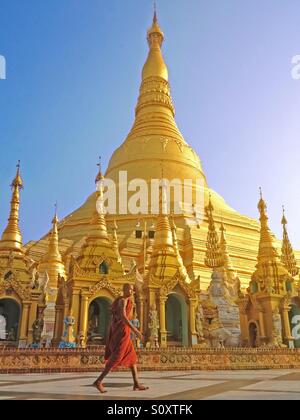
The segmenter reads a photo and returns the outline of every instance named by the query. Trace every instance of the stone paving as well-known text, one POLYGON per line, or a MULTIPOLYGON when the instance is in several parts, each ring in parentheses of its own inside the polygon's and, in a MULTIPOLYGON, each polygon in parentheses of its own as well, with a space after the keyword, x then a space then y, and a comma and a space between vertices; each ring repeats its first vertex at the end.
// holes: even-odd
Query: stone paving
POLYGON ((151 389, 144 392, 133 392, 131 374, 126 372, 112 373, 107 379, 105 383, 108 393, 101 396, 96 389, 90 386, 96 378, 98 373, 50 374, 8 375, 0 375, 0 400, 126 400, 137 401, 142 399, 155 400, 277 400, 300 400, 300 370, 272 370, 260 371, 198 371, 164 372, 141 372, 141 381, 151 389))

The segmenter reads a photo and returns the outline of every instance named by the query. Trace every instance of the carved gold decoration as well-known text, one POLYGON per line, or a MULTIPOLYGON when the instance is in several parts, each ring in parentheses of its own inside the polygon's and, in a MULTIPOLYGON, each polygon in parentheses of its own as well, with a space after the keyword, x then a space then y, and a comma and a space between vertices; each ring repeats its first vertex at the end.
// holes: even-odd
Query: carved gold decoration
POLYGON ((165 297, 171 293, 175 288, 177 285, 183 290, 187 297, 192 298, 196 298, 196 294, 193 288, 191 287, 184 281, 179 272, 177 272, 174 278, 169 282, 161 287, 159 291, 160 295, 160 296, 165 297))
POLYGON ((106 289, 111 292, 112 295, 116 298, 120 296, 121 296, 122 292, 118 289, 112 285, 112 283, 105 278, 103 278, 100 282, 93 286, 89 289, 89 296, 91 297, 101 290, 106 289))
POLYGON ((6 290, 12 289, 22 300, 30 300, 31 296, 31 292, 30 289, 25 288, 21 283, 21 282, 16 279, 14 273, 12 273, 12 277, 7 281, 2 279, 0 281, 0 296, 5 294, 6 290))
MULTIPOLYGON (((242 370, 275 369, 300 369, 300 350, 262 348, 258 349, 178 349, 147 349, 138 351, 139 364, 140 370, 161 371, 172 370, 242 370)), ((59 350, 51 349, 29 350, 1 350, 0 355, 0 373, 28 373, 59 372, 87 372, 100 371, 104 366, 104 346, 93 350, 89 349, 59 350)))

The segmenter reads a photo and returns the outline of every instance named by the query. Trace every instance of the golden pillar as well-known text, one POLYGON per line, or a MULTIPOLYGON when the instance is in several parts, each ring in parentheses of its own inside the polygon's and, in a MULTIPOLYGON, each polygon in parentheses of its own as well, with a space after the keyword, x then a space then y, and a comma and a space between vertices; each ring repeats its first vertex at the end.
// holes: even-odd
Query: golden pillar
POLYGON ((197 345, 198 341, 197 339, 197 335, 195 323, 195 307, 197 304, 197 299, 190 299, 189 306, 189 320, 190 330, 191 344, 192 346, 197 345))
POLYGON ((143 296, 139 296, 139 308, 140 312, 139 316, 140 322, 140 329, 141 333, 144 333, 145 327, 144 322, 145 324, 144 312, 145 308, 144 307, 144 298, 143 296))
POLYGON ((38 306, 37 301, 33 301, 30 306, 29 316, 28 327, 28 341, 29 339, 31 343, 32 341, 32 326, 35 321, 36 321, 38 313, 38 306))
POLYGON ((284 337, 285 344, 289 345, 291 344, 289 343, 294 341, 294 339, 291 333, 289 318, 289 309, 290 309, 289 305, 284 305, 282 309, 283 327, 284 333, 284 337))
POLYGON ((167 298, 163 296, 161 296, 159 297, 160 317, 160 344, 161 348, 166 348, 167 346, 167 340, 166 321, 166 311, 165 309, 167 298))
POLYGON ((89 307, 88 302, 89 298, 87 295, 83 294, 81 296, 80 315, 80 321, 79 332, 80 336, 84 336, 84 340, 86 343, 87 338, 88 322, 88 311, 89 307))
MULTIPOLYGON (((79 327, 80 322, 79 324, 80 317, 79 319, 80 313, 80 290, 78 289, 74 289, 76 290, 73 290, 72 300, 71 309, 74 317, 76 321, 74 333, 76 337, 80 332, 79 327)), ((67 305, 65 305, 65 316, 68 316, 69 312, 67 305)))
POLYGON ((248 321, 248 317, 246 311, 247 310, 241 310, 240 313, 241 331, 242 338, 242 342, 243 346, 245 346, 249 344, 249 334, 248 321))
POLYGON ((260 338, 263 342, 266 338, 265 327, 264 319, 264 315, 263 311, 260 310, 259 313, 259 318, 260 334, 260 338))
POLYGON ((28 327, 29 315, 29 311, 31 303, 29 302, 23 302, 23 306, 21 323, 19 340, 22 341, 26 341, 27 343, 28 335, 28 327))
POLYGON ((54 345, 58 345, 60 342, 62 338, 63 331, 64 311, 66 305, 57 305, 55 309, 55 321, 54 334, 53 343, 54 345))

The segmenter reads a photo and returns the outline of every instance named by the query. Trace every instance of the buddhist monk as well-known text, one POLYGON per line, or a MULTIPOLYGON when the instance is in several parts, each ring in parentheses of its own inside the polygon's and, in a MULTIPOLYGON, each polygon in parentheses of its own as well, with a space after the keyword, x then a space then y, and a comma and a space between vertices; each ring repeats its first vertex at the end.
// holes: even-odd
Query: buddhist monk
POLYGON ((134 287, 129 284, 125 284, 123 288, 123 296, 116 299, 112 305, 112 321, 105 352, 105 369, 93 385, 98 389, 100 393, 105 393, 106 391, 103 385, 103 381, 110 371, 115 369, 121 366, 131 368, 134 383, 133 390, 136 391, 143 391, 149 388, 141 385, 138 378, 137 365, 137 356, 131 338, 131 331, 142 341, 142 335, 140 331, 130 323, 132 315, 133 303, 132 299, 134 292, 134 287))

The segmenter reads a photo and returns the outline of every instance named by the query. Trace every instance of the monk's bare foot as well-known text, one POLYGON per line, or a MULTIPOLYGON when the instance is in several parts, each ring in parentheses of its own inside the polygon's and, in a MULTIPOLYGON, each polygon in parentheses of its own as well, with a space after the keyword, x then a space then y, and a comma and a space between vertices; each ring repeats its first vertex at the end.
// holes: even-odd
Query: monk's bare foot
POLYGON ((145 391, 149 389, 150 388, 143 385, 137 384, 136 386, 135 384, 133 390, 136 391, 145 391))
POLYGON ((102 394, 107 393, 107 392, 104 387, 102 383, 97 381, 93 383, 92 386, 93 386, 102 394))

